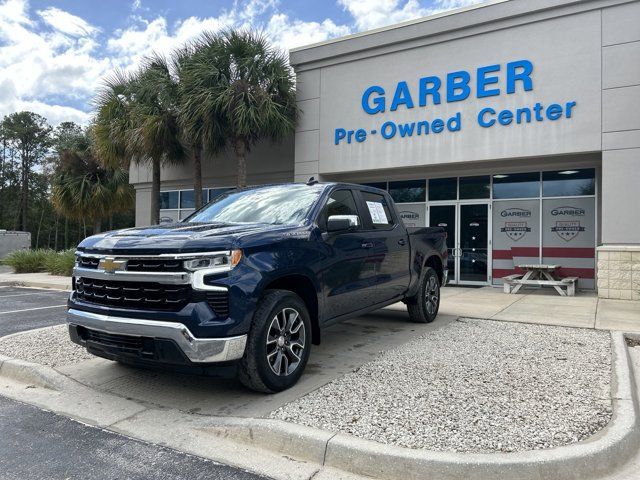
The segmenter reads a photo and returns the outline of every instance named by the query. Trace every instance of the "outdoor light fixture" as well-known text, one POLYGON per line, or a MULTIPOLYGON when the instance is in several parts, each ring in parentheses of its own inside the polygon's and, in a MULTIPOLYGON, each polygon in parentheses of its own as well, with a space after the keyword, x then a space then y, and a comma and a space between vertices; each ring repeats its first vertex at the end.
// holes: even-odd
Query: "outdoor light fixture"
POLYGON ((502 174, 497 174, 492 176, 494 177, 492 178, 499 179, 503 179, 508 177, 510 175, 502 174))
POLYGON ((564 170, 566 171, 562 171, 558 172, 559 174, 566 175, 570 175, 578 173, 580 173, 576 170, 564 170))

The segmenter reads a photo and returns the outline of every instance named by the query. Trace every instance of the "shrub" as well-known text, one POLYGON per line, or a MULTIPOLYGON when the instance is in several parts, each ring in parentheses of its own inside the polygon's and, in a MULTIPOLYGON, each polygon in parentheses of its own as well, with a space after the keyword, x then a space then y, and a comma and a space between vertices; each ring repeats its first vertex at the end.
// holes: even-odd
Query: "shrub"
POLYGON ((53 275, 71 276, 75 261, 74 249, 64 250, 66 251, 56 252, 50 251, 45 258, 45 270, 53 275))
POLYGON ((41 272, 45 271, 55 275, 61 275, 70 276, 74 265, 74 250, 69 250, 58 252, 53 250, 38 249, 34 250, 21 250, 10 253, 3 261, 3 263, 12 267, 15 273, 28 273, 41 272))
POLYGON ((15 273, 31 273, 44 271, 45 258, 47 257, 47 250, 38 249, 36 250, 21 250, 12 252, 5 258, 4 263, 12 267, 15 273))

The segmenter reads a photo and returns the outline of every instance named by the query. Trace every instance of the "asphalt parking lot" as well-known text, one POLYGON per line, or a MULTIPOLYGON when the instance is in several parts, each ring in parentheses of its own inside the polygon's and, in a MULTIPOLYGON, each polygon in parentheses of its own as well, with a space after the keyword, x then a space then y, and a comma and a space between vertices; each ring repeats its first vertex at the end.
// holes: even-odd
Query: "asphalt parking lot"
POLYGON ((22 331, 65 323, 66 303, 69 293, 61 291, 5 286, 0 286, 0 337, 22 331))

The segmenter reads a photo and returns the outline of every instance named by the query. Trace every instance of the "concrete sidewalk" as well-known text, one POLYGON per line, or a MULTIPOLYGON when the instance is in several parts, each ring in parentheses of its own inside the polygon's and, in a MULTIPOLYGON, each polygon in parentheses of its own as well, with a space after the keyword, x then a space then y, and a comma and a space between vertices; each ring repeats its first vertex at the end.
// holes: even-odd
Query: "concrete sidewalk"
POLYGON ((0 285, 5 285, 20 286, 36 288, 46 288, 60 290, 71 290, 71 277, 59 276, 52 275, 43 272, 39 273, 31 273, 15 274, 11 272, 11 268, 4 266, 0 266, 0 285))
MULTIPOLYGON (((640 303, 626 300, 599 299, 595 292, 577 292, 575 297, 561 297, 552 289, 521 290, 519 294, 504 294, 501 288, 485 287, 481 288, 445 287, 442 291, 441 304, 439 314, 456 317, 467 317, 573 327, 592 328, 640 333, 640 303)), ((406 310, 405 304, 400 303, 387 307, 396 310, 406 310)))

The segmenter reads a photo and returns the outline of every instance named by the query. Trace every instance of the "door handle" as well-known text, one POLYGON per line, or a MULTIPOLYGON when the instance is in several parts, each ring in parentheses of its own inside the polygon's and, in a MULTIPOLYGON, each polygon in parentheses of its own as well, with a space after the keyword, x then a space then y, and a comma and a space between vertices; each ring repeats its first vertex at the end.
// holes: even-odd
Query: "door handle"
POLYGON ((362 248, 367 249, 375 247, 373 242, 363 242, 361 245, 362 248))
POLYGON ((397 243, 401 246, 405 246, 406 244, 406 243, 405 239, 399 239, 397 243))

